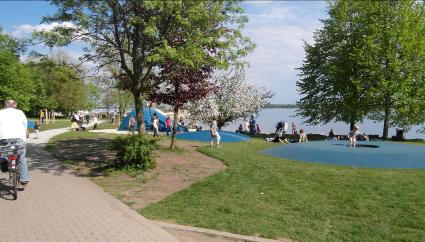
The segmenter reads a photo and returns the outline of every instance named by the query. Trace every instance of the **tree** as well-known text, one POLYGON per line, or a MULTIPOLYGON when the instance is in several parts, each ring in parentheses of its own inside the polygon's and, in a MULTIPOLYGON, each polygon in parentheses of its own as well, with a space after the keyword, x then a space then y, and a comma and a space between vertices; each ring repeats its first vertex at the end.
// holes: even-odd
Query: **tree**
POLYGON ((299 68, 301 79, 296 83, 302 97, 297 103, 298 108, 297 113, 304 118, 306 123, 314 124, 327 123, 333 120, 345 122, 350 124, 351 130, 357 121, 362 121, 370 110, 369 101, 370 86, 364 80, 363 64, 358 60, 366 45, 363 36, 367 35, 366 29, 361 27, 361 22, 359 22, 359 13, 352 8, 352 1, 332 1, 329 7, 329 19, 322 20, 323 28, 315 32, 313 45, 309 44, 305 42, 305 49, 306 55, 303 66, 299 68))
POLYGON ((10 52, 18 58, 19 58, 20 55, 26 51, 26 44, 27 44, 25 40, 14 38, 13 36, 4 33, 0 25, 0 50, 10 52))
POLYGON ((195 102, 207 96, 208 94, 215 87, 208 81, 212 73, 212 68, 208 66, 204 66, 199 69, 195 69, 188 67, 174 65, 171 61, 170 63, 165 64, 162 71, 162 76, 167 79, 160 87, 158 91, 150 97, 152 101, 173 106, 174 116, 172 138, 170 148, 173 149, 175 144, 175 140, 177 123, 179 110, 186 104, 189 102, 195 102))
POLYGON ((0 100, 12 99, 16 100, 20 109, 26 111, 30 110, 31 100, 34 95, 35 85, 34 81, 30 78, 30 74, 27 68, 22 64, 14 53, 7 51, 0 50, 0 100))
POLYGON ((423 21, 423 11, 415 1, 365 1, 338 0, 330 2, 329 8, 329 19, 323 20, 324 27, 314 34, 314 44, 305 44, 306 57, 303 66, 299 68, 301 79, 297 83, 302 97, 298 103, 298 114, 305 118, 307 123, 315 124, 322 123, 327 123, 333 120, 350 123, 350 130, 359 121, 366 117, 384 121, 383 138, 388 137, 388 125, 390 121, 402 120, 407 121, 407 112, 402 110, 409 107, 411 114, 418 115, 418 101, 420 89, 416 89, 412 87, 422 87, 423 80, 419 63, 423 63, 423 24, 416 24, 423 21), (413 48, 418 48, 418 52, 414 54, 413 48))
POLYGON ((128 90, 124 90, 120 87, 121 83, 120 81, 121 71, 118 65, 111 64, 104 67, 104 75, 100 79, 98 83, 102 90, 103 95, 102 100, 103 105, 107 107, 108 109, 113 106, 118 106, 119 113, 120 117, 123 117, 125 113, 131 105, 134 105, 134 102, 132 102, 131 94, 128 90))
POLYGON ((49 58, 46 57, 34 62, 27 63, 27 67, 31 70, 32 79, 36 82, 36 94, 33 100, 33 113, 37 113, 41 109, 45 109, 56 110, 68 114, 74 111, 91 108, 93 104, 92 103, 96 98, 96 89, 90 84, 86 84, 77 71, 63 63, 60 64, 49 58))
POLYGON ((89 45, 83 58, 86 61, 92 61, 100 67, 116 62, 122 70, 121 87, 133 94, 137 117, 139 133, 144 133, 143 102, 155 89, 163 79, 157 77, 160 65, 165 60, 171 60, 176 63, 193 66, 199 66, 197 57, 204 54, 205 46, 217 47, 218 52, 210 55, 210 62, 222 67, 226 65, 227 58, 235 58, 246 53, 250 44, 249 40, 241 35, 240 29, 248 19, 242 15, 242 9, 237 0, 225 1, 167 1, 117 0, 99 1, 51 0, 58 7, 58 11, 55 15, 44 18, 44 22, 66 21, 70 24, 57 27, 51 32, 46 32, 35 34, 36 37, 41 37, 49 46, 60 45, 66 45, 75 40, 83 41, 89 45), (190 48, 174 48, 167 42, 174 37, 184 36, 190 48))
POLYGON ((214 91, 205 98, 191 104, 189 111, 193 119, 202 121, 211 124, 214 119, 216 119, 219 130, 231 122, 242 118, 246 119, 253 115, 258 115, 258 112, 268 103, 267 100, 273 96, 271 92, 262 87, 260 88, 246 83, 245 78, 244 69, 234 69, 233 71, 222 73, 216 78, 214 84, 216 87, 214 91))
POLYGON ((368 51, 365 53, 368 61, 366 70, 371 79, 372 84, 374 89, 373 98, 374 105, 369 116, 372 120, 383 121, 383 139, 388 138, 388 130, 390 126, 398 126, 405 127, 414 124, 423 123, 425 120, 425 111, 423 103, 425 88, 425 18, 423 3, 413 0, 408 0, 404 1, 371 1, 365 12, 366 17, 375 19, 369 23, 370 35, 366 37, 369 43, 368 51))
POLYGON ((91 110, 98 107, 100 102, 100 88, 95 84, 91 82, 86 84, 85 85, 86 103, 85 102, 84 109, 87 110, 91 110))
POLYGON ((30 109, 30 101, 34 94, 35 86, 34 82, 30 77, 30 73, 19 60, 19 56, 25 51, 25 45, 22 41, 2 32, 0 27, 0 100, 11 99, 15 99, 18 103, 20 109, 27 111, 30 109))

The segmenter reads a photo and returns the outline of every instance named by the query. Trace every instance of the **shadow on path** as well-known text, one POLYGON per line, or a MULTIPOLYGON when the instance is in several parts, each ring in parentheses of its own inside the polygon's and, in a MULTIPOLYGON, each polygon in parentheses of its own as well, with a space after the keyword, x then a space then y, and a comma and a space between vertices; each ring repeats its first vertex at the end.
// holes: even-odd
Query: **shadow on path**
MULTIPOLYGON (((0 198, 4 199, 5 200, 14 200, 12 189, 13 191, 13 188, 11 182, 7 179, 3 178, 0 178, 0 198)), ((8 173, 3 173, 6 174, 8 173)))
POLYGON ((30 171, 35 170, 39 170, 45 173, 52 173, 55 175, 61 175, 66 172, 69 173, 69 169, 64 165, 57 161, 55 157, 52 156, 49 152, 44 149, 44 145, 40 144, 33 144, 29 143, 27 146, 27 153, 26 158, 27 156, 28 167, 30 171))

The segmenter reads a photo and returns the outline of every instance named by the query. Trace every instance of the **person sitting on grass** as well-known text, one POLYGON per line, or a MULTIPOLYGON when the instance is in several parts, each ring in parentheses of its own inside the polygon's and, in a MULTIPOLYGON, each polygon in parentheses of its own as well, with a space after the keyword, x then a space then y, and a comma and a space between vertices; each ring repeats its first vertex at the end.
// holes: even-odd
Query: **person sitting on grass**
POLYGON ((79 127, 77 123, 77 121, 76 123, 75 121, 71 123, 71 127, 72 131, 79 131, 79 127))
POLYGON ((349 145, 351 149, 351 147, 355 148, 356 147, 357 135, 361 135, 360 131, 359 133, 359 128, 356 126, 354 126, 353 130, 350 131, 348 135, 349 141, 349 145))
POLYGON ((331 129, 328 136, 328 140, 337 140, 337 138, 333 130, 334 129, 331 129))
POLYGON ((238 132, 241 133, 243 132, 243 128, 241 123, 238 128, 238 132))
POLYGON ((301 129, 300 132, 299 142, 308 142, 307 135, 307 133, 306 135, 303 129, 301 129))

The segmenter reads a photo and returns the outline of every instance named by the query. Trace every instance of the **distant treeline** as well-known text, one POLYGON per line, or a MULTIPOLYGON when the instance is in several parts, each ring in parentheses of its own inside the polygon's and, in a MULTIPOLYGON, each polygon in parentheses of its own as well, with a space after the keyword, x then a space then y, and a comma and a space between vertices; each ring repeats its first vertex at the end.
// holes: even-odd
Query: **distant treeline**
POLYGON ((297 105, 295 104, 267 104, 263 107, 266 108, 297 108, 297 105))

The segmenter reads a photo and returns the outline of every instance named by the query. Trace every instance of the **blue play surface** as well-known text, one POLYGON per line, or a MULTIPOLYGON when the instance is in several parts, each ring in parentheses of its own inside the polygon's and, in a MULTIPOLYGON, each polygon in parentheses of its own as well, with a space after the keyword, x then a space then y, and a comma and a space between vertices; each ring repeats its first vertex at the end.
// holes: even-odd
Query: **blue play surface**
POLYGON ((28 120, 27 123, 27 128, 32 128, 33 130, 35 123, 35 122, 31 120, 28 120))
MULTIPOLYGON (((209 130, 205 130, 203 131, 191 132, 187 132, 179 134, 176 137, 180 139, 195 141, 209 142, 211 139, 210 131, 209 130)), ((219 134, 221 138, 220 142, 239 142, 249 140, 250 138, 249 136, 233 132, 223 131, 219 131, 219 134)))
POLYGON ((333 164, 336 165, 342 165, 356 167, 381 168, 425 168, 425 146, 391 142, 373 141, 362 142, 358 140, 356 148, 348 148, 348 141, 314 141, 316 142, 296 143, 276 147, 263 151, 264 153, 272 156, 302 161, 333 164))

